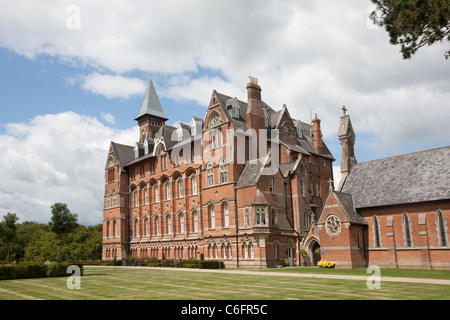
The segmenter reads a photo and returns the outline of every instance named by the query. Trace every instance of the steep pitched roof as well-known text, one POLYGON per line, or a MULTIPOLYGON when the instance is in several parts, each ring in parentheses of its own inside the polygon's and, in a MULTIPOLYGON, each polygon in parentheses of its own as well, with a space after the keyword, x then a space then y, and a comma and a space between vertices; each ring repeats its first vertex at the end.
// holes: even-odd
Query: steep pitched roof
POLYGON ((352 169, 343 186, 342 191, 353 194, 355 204, 355 208, 359 208, 400 204, 439 200, 446 200, 450 199, 450 146, 429 150, 356 164, 352 169))
POLYGON ((122 168, 124 167, 133 160, 135 156, 134 151, 134 147, 120 144, 113 142, 111 142, 117 161, 118 160, 121 167, 122 168))
POLYGON ((161 105, 154 86, 152 80, 150 81, 145 94, 140 110, 138 114, 135 118, 135 120, 147 114, 162 118, 168 120, 167 116, 164 112, 161 105))
POLYGON ((347 218, 351 223, 358 224, 367 225, 367 223, 365 219, 359 214, 356 211, 353 204, 353 199, 352 194, 345 193, 341 192, 333 191, 331 193, 335 198, 338 202, 339 206, 347 218))

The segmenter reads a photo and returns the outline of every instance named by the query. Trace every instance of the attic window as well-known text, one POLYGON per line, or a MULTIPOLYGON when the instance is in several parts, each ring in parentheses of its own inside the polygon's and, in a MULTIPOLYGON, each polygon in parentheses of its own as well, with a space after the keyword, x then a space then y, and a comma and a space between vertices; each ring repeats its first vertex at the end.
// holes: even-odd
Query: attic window
POLYGON ((303 128, 300 122, 297 125, 296 130, 297 128, 297 133, 299 138, 303 138, 303 128))
POLYGON ((240 109, 238 104, 237 103, 233 103, 232 108, 232 116, 235 118, 239 118, 240 109))

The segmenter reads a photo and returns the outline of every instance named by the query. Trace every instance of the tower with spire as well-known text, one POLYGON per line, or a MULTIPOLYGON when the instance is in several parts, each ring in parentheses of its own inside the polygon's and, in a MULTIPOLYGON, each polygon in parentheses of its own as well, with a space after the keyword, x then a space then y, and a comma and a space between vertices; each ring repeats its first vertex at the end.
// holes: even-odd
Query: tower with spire
POLYGON ((140 137, 139 142, 142 143, 148 138, 153 139, 158 131, 165 123, 168 118, 164 112, 161 105, 154 86, 152 80, 150 80, 139 112, 135 119, 138 123, 140 130, 140 137))
POLYGON ((357 163, 355 156, 354 149, 355 139, 355 135, 352 124, 350 120, 350 116, 346 112, 347 110, 345 106, 342 107, 343 113, 340 119, 340 123, 339 127, 338 136, 342 147, 341 170, 341 179, 339 184, 338 191, 340 191, 347 177, 350 172, 352 167, 357 163))

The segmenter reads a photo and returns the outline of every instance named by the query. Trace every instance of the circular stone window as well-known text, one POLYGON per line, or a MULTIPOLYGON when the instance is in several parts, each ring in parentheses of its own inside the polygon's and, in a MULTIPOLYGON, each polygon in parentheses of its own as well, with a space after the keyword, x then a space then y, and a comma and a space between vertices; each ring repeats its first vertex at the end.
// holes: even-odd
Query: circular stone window
POLYGON ((326 220, 325 222, 327 233, 332 234, 336 234, 340 233, 341 227, 341 223, 338 217, 334 215, 330 215, 326 220))

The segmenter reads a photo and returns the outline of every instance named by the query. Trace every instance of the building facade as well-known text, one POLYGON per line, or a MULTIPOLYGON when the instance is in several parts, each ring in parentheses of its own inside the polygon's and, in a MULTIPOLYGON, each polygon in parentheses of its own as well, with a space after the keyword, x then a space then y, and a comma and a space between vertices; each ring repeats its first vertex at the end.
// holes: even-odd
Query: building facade
POLYGON ((167 119, 151 80, 136 119, 140 129, 139 140, 132 147, 111 142, 105 167, 105 186, 103 220, 103 260, 122 259, 126 257, 180 259, 218 259, 231 267, 270 267, 299 264, 298 253, 303 239, 318 215, 328 193, 328 182, 332 177, 333 157, 322 139, 320 120, 316 116, 310 124, 292 118, 285 105, 277 112, 261 100, 261 89, 256 78, 251 78, 247 86, 247 102, 213 91, 204 119, 192 117, 190 124, 180 123, 175 127, 166 124, 167 119))
POLYGON ((450 146, 361 163, 357 163, 353 148, 355 134, 349 117, 344 107, 344 114, 341 118, 339 133, 342 149, 341 171, 343 176, 336 191, 331 185, 324 204, 319 213, 319 218, 303 240, 302 245, 310 254, 312 262, 322 259, 336 262, 336 266, 342 268, 356 268, 374 265, 381 267, 450 269, 449 221, 450 217, 450 146), (320 247, 318 256, 312 252, 316 247, 320 247))

